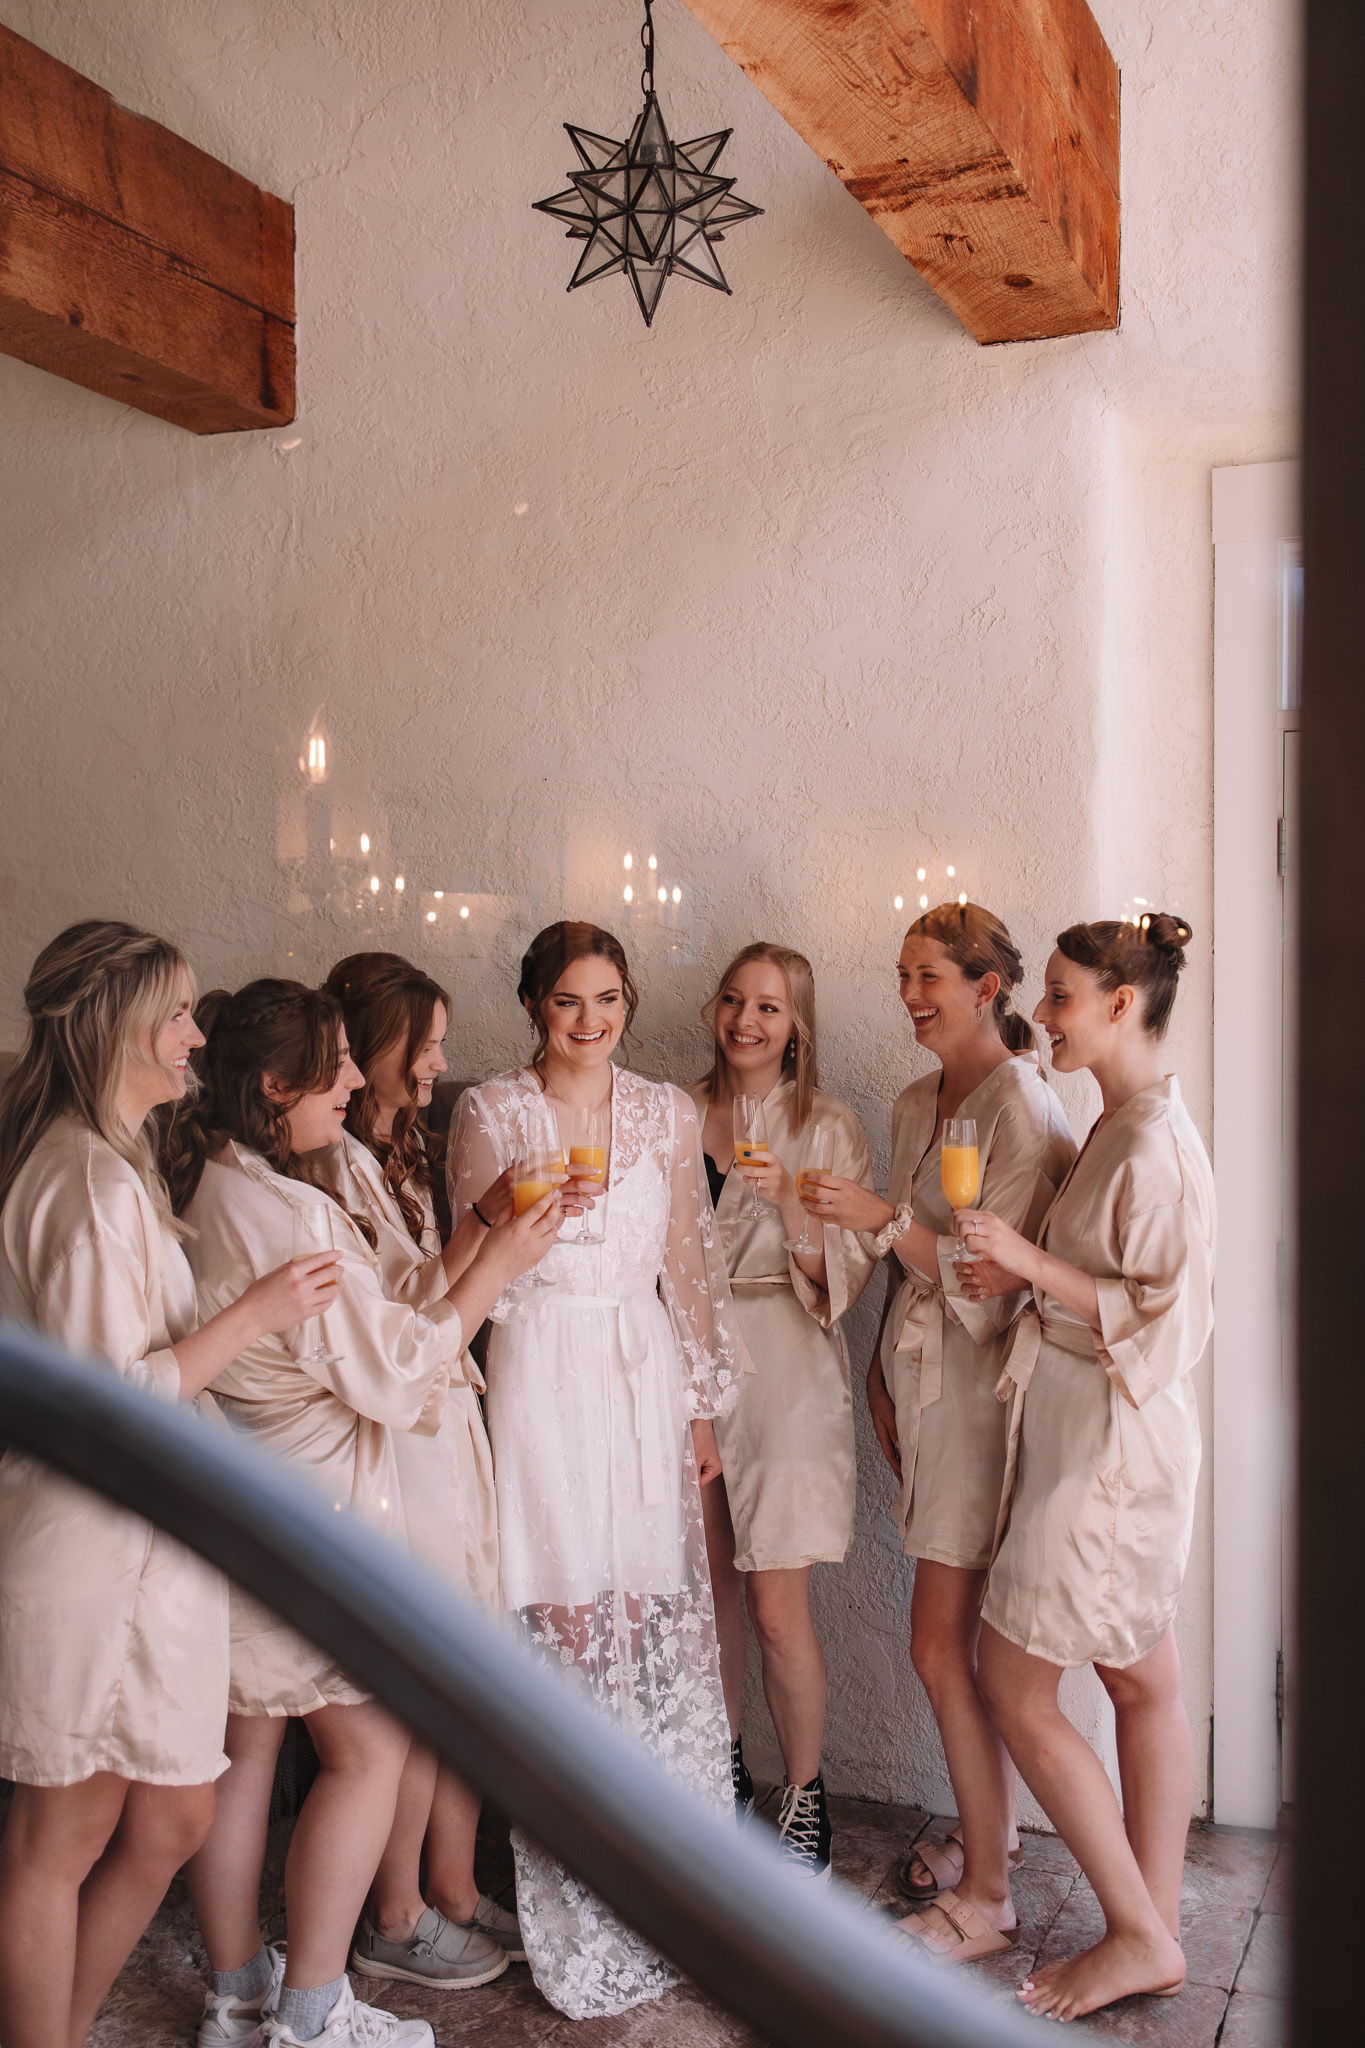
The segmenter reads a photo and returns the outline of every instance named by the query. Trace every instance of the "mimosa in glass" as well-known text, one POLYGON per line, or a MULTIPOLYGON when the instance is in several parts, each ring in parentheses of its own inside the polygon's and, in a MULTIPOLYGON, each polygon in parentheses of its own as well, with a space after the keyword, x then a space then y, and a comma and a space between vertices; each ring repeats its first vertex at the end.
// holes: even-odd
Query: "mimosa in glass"
MULTIPOLYGON (((941 1151, 940 1177, 944 1196, 952 1210, 970 1209, 978 1202, 981 1190, 981 1176, 976 1123, 972 1118, 950 1118, 945 1126, 941 1151)), ((960 1240, 953 1254, 955 1262, 968 1262, 978 1256, 968 1249, 964 1241, 960 1240)))
MULTIPOLYGON (((733 1102, 734 1153, 737 1165, 766 1160, 769 1153, 769 1141, 762 1097, 736 1096, 733 1102)), ((747 1204, 742 1201, 739 1212, 740 1220, 756 1221, 761 1219, 762 1209, 756 1188, 749 1187, 747 1204)))
MULTIPOLYGON (((797 1195, 805 1204, 807 1194, 806 1184, 809 1176, 828 1173, 832 1167, 834 1134, 832 1128, 820 1125, 809 1127, 804 1141, 796 1179, 797 1195)), ((823 1247, 823 1226, 821 1226, 821 1243, 811 1239, 811 1212, 806 1208, 800 1239, 785 1241, 784 1248, 794 1253, 818 1255, 823 1247)))

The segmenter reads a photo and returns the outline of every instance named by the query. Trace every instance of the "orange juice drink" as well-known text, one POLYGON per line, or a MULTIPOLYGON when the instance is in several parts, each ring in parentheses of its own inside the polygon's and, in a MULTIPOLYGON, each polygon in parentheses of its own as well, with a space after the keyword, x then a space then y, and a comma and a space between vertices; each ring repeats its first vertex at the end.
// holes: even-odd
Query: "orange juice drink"
POLYGON ((953 1210, 969 1209, 980 1195, 981 1179, 977 1146, 943 1146, 941 1153, 941 1184, 944 1195, 953 1210))
POLYGON ((585 1181, 600 1182, 604 1180, 606 1163, 606 1148, 602 1146, 571 1145, 569 1153, 569 1164, 573 1177, 585 1181))
POLYGON ((764 1141, 752 1141, 745 1139, 737 1139, 734 1146, 736 1160, 739 1164, 758 1163, 766 1163, 769 1156, 769 1145, 764 1141))

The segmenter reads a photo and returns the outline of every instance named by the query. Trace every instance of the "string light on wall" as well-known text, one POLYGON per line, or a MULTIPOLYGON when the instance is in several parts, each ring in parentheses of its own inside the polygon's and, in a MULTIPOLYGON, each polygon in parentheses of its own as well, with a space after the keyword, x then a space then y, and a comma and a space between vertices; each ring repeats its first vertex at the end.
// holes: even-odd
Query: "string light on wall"
POLYGON ((569 188, 535 204, 535 208, 567 224, 567 238, 586 243, 567 289, 625 272, 647 326, 651 325, 665 282, 673 274, 730 294, 730 289, 714 250, 727 229, 763 211, 733 194, 734 179, 716 175, 713 169, 733 131, 729 129, 676 145, 668 135, 654 87, 654 34, 651 0, 644 0, 642 109, 626 141, 619 141, 564 123, 583 168, 569 173, 569 188))

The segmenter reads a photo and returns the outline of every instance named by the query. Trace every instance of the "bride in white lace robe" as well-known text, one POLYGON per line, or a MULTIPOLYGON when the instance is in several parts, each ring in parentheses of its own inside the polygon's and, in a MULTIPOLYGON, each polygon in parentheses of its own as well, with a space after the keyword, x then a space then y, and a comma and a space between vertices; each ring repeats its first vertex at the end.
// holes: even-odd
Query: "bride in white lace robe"
MULTIPOLYGON (((692 1429, 735 1405, 742 1355, 705 1179, 696 1109, 684 1092, 606 1065, 622 1023, 620 1011, 598 1062, 573 1057, 566 1085, 582 1095, 593 1065, 611 1112, 604 1236, 599 1244, 567 1241, 580 1225, 573 1217, 539 1267, 500 1297, 487 1362, 487 1416, 496 1473, 503 1600, 538 1656, 576 1681, 720 1815, 732 1812, 729 1751, 692 1429)), ((659 1995, 678 1980, 672 1968, 557 1862, 516 1831, 518 1911, 534 1980, 547 1999, 572 2018, 609 2015, 659 1995)), ((450 1153, 452 1208, 457 1221, 533 1137, 547 1097, 530 1067, 469 1090, 459 1104, 450 1153)), ((557 1093, 556 1018, 544 1070, 557 1093)), ((587 955, 590 981, 609 962, 587 955)))

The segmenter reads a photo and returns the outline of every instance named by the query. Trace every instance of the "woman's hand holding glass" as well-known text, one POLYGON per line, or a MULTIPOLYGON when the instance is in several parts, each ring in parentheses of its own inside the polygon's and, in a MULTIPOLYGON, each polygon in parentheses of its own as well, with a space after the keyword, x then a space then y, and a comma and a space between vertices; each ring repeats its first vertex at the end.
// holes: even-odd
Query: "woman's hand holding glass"
POLYGON ((990 1211, 961 1209, 953 1211, 953 1232, 967 1247, 967 1258, 958 1266, 960 1290, 968 1300, 979 1301, 1028 1288, 1037 1248, 990 1211))
POLYGON ((510 1202, 504 1215, 487 1234, 481 1257, 494 1262, 506 1284, 538 1265, 555 1242, 562 1220, 561 1189, 550 1185, 519 1213, 515 1213, 510 1202))
POLYGON ((856 1232, 877 1233, 894 1218, 895 1209, 873 1191, 858 1182, 825 1172, 807 1176, 803 1173, 803 1204, 817 1222, 856 1232))
POLYGON ((341 1261, 336 1250, 320 1250, 294 1258, 251 1283, 242 1297, 257 1324, 259 1335, 282 1334, 320 1315, 335 1298, 340 1283, 341 1261))
POLYGON ((515 1167, 508 1167, 478 1198, 477 1205, 484 1223, 491 1228, 509 1221, 515 1213, 513 1188, 515 1167))

